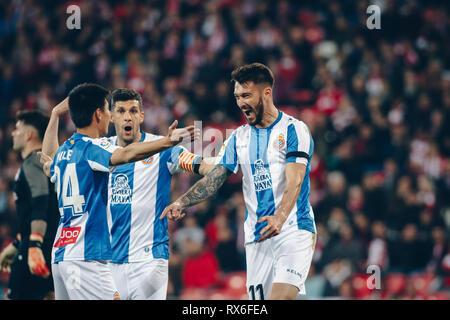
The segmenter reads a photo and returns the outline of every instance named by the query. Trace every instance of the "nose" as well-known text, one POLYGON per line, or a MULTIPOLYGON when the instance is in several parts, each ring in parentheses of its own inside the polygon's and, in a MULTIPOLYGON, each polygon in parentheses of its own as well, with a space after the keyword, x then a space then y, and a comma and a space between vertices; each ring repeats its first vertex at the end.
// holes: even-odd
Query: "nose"
POLYGON ((236 98, 236 101, 239 108, 242 108, 245 104, 241 98, 236 98))
POLYGON ((124 112, 124 120, 131 120, 131 117, 130 112, 126 111, 128 112, 124 112))

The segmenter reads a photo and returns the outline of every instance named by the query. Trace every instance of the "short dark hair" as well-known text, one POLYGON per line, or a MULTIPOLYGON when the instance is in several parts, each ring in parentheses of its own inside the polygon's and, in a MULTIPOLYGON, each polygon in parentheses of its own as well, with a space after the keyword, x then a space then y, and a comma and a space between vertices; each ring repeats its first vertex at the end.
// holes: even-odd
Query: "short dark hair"
POLYGON ((111 95, 111 108, 113 109, 115 108, 115 104, 117 101, 121 101, 136 100, 139 102, 139 107, 141 112, 142 110, 142 98, 140 94, 136 91, 132 89, 123 88, 119 88, 119 89, 114 90, 111 95))
POLYGON ((259 63, 253 63, 251 64, 243 65, 236 68, 232 71, 231 76, 231 80, 242 84, 250 81, 256 83, 254 84, 266 83, 273 87, 274 83, 274 77, 272 71, 268 67, 263 64, 259 63))
POLYGON ((105 99, 109 96, 109 91, 100 85, 91 83, 85 83, 77 86, 70 91, 68 104, 71 118, 77 128, 83 128, 89 126, 92 121, 92 116, 97 108, 104 110, 105 99))
POLYGON ((36 129, 38 133, 38 137, 41 141, 43 140, 46 129, 49 122, 49 117, 46 116, 41 112, 37 110, 32 110, 28 111, 19 111, 17 115, 17 121, 23 121, 24 125, 29 125, 36 129))

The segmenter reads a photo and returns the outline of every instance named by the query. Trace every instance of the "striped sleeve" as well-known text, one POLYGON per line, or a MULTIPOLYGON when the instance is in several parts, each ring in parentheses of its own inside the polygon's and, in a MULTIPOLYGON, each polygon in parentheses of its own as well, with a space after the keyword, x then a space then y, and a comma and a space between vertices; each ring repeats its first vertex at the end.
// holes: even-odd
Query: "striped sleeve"
POLYGON ((236 139, 237 131, 234 131, 230 137, 225 141, 218 155, 216 164, 226 167, 230 172, 237 173, 239 169, 237 154, 236 143, 236 139))
POLYGON ((289 123, 287 131, 287 141, 286 158, 286 162, 297 163, 301 163, 307 165, 313 152, 312 148, 313 148, 312 138, 310 134, 309 130, 305 123, 298 121, 289 123))

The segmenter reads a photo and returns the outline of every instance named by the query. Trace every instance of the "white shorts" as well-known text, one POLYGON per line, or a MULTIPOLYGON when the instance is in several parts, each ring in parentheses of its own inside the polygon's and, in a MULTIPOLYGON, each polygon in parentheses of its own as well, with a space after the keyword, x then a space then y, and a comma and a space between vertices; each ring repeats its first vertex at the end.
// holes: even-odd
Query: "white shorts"
POLYGON ((269 299, 272 286, 273 283, 286 283, 296 286, 299 290, 299 294, 305 295, 306 293, 304 284, 309 271, 314 251, 316 239, 317 235, 305 230, 293 230, 286 233, 282 233, 259 243, 255 242, 245 244, 247 268, 247 291, 250 300, 260 300, 269 299))
POLYGON ((113 280, 112 274, 107 262, 103 261, 92 260, 90 261, 62 261, 52 265, 52 269, 55 291, 55 300, 119 300, 120 296, 113 280))
POLYGON ((123 300, 165 300, 167 295, 168 277, 168 260, 164 259, 153 259, 148 261, 125 263, 110 263, 110 267, 121 298, 123 300))

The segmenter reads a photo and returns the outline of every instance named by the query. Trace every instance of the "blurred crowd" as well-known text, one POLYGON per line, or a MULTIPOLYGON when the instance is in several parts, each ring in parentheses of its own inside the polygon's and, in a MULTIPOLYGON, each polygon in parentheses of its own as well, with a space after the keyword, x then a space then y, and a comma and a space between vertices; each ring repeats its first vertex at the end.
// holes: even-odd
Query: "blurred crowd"
MULTIPOLYGON (((12 185, 21 159, 12 149, 11 135, 18 109, 39 109, 48 113, 76 84, 93 81, 111 89, 127 87, 142 93, 145 116, 143 130, 164 135, 171 120, 178 119, 184 124, 202 119, 203 131, 211 127, 223 132, 244 123, 234 100, 230 72, 243 63, 263 62, 275 73, 274 102, 278 108, 308 124, 315 142, 315 151, 311 161, 311 203, 314 210, 319 237, 309 277, 306 283, 308 298, 386 298, 405 299, 450 298, 450 78, 449 7, 447 1, 391 0, 374 1, 381 9, 381 30, 369 30, 366 26, 368 0, 333 1, 317 0, 294 1, 226 0, 155 0, 151 1, 115 0, 53 2, 49 0, 17 0, 0 3, 0 247, 7 246, 17 231, 12 185), (66 9, 72 3, 81 7, 81 29, 68 30, 66 9), (377 266, 381 274, 381 289, 366 290, 370 266, 377 266)), ((211 296, 226 287, 230 275, 241 275, 246 266, 243 239, 244 206, 240 176, 232 176, 215 197, 190 209, 188 216, 178 223, 169 223, 171 242, 168 297, 175 299, 211 296)), ((174 177, 172 199, 186 191, 198 178, 188 174, 180 174, 174 177)), ((63 142, 75 129, 67 116, 60 126, 60 138, 63 142)), ((204 145, 214 145, 214 140, 205 138, 204 145)), ((8 274, 0 274, 4 286, 8 274)))

